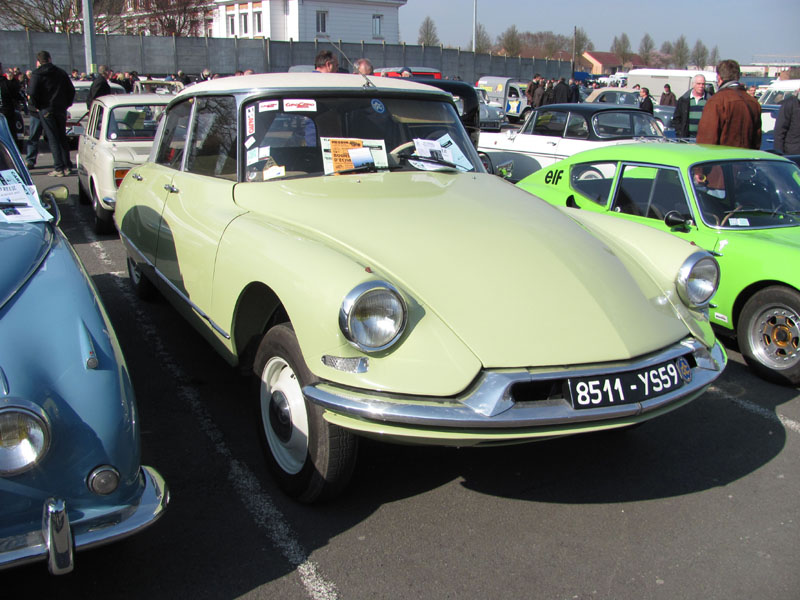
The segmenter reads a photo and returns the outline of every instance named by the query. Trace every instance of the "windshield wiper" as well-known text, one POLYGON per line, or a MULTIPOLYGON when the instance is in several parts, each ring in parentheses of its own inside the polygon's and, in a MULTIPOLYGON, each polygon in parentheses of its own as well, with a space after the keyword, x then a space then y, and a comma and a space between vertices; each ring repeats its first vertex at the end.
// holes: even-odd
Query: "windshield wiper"
POLYGON ((416 161, 438 165, 455 170, 460 172, 461 170, 457 164, 434 157, 423 157, 411 154, 398 154, 397 159, 403 159, 407 161, 416 161))
POLYGON ((332 175, 343 174, 366 173, 370 172, 372 173, 376 173, 380 171, 396 170, 402 167, 396 166, 387 166, 377 167, 373 162, 356 167, 335 171, 330 174, 332 175))

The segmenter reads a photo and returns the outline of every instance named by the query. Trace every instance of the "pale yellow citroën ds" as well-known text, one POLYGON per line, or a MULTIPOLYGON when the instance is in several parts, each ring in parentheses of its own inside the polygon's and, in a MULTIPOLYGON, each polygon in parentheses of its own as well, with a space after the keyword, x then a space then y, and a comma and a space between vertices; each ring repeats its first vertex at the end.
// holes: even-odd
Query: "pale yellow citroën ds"
POLYGON ((244 366, 260 380, 259 425, 271 469, 284 492, 306 503, 332 497, 343 489, 353 472, 359 435, 406 443, 464 445, 515 443, 634 425, 683 405, 700 395, 721 373, 727 360, 709 325, 707 306, 718 285, 718 265, 711 255, 668 234, 608 216, 556 208, 486 172, 447 92, 399 79, 313 73, 260 75, 219 79, 191 86, 172 99, 161 121, 149 161, 131 170, 120 186, 114 219, 127 250, 131 283, 142 298, 159 289, 232 365, 244 366))

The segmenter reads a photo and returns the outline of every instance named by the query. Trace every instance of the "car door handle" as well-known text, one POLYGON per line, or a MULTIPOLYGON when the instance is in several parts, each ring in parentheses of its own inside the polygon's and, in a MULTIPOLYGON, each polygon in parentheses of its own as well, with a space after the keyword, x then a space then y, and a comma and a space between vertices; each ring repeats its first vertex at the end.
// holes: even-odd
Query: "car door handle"
POLYGON ((165 190, 171 193, 178 193, 179 191, 177 188, 170 184, 165 184, 164 187, 165 190))
POLYGON ((143 177, 137 173, 132 174, 132 178, 138 181, 143 181, 143 177))
POLYGON ((557 142, 549 141, 548 140, 547 145, 554 146, 558 145, 557 144, 557 142))

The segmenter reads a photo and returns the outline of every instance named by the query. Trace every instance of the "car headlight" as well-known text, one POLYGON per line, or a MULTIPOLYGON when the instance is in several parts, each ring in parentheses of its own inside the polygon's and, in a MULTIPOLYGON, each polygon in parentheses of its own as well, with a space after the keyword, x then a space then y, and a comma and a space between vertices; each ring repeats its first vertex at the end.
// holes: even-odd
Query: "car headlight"
POLYGON ((705 308, 718 288, 720 273, 719 267, 715 258, 705 252, 696 252, 686 259, 679 271, 676 281, 676 287, 680 298, 686 305, 692 308, 705 308))
POLYGON ((49 443, 49 433, 44 420, 31 412, 18 408, 0 409, 0 475, 10 475, 22 472, 32 467, 40 460, 47 450, 49 443))
POLYGON ((379 281, 370 281, 357 286, 345 297, 340 310, 339 320, 340 328, 348 341, 364 352, 375 352, 384 350, 394 344, 403 333, 407 319, 407 308, 404 300, 397 290, 387 282, 379 281))

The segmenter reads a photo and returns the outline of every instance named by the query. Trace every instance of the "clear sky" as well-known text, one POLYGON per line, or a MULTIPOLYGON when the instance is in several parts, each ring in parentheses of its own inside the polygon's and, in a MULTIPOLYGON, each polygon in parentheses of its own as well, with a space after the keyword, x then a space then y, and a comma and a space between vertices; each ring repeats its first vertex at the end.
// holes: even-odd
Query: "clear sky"
MULTIPOLYGON (((731 58, 743 64, 778 60, 800 62, 800 0, 681 0, 556 0, 535 2, 528 0, 477 0, 478 22, 483 24, 492 41, 513 24, 522 32, 552 31, 557 34, 571 35, 575 26, 583 28, 597 51, 608 51, 616 35, 627 34, 633 51, 637 51, 642 38, 646 32, 654 39, 656 50, 666 41, 674 41, 683 33, 691 50, 699 38, 710 51, 716 45, 722 58, 731 58)), ((416 44, 420 25, 427 15, 434 21, 441 44, 471 49, 473 10, 473 0, 409 0, 399 11, 401 41, 416 44)))

